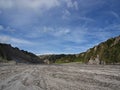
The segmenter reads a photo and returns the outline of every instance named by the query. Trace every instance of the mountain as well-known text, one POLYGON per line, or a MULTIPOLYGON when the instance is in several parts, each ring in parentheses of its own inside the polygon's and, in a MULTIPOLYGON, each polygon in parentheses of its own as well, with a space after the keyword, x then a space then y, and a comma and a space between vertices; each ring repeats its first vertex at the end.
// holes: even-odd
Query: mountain
POLYGON ((0 43, 0 62, 16 61, 14 62, 18 63, 43 63, 41 59, 40 61, 40 57, 39 59, 35 54, 22 50, 20 50, 20 49, 16 47, 12 47, 10 44, 6 44, 0 43))
POLYGON ((117 37, 108 39, 107 41, 103 42, 96 46, 93 46, 95 47, 89 49, 85 52, 83 52, 79 54, 75 54, 63 55, 64 54, 58 55, 50 55, 42 57, 42 59, 47 60, 51 63, 64 63, 75 62, 79 62, 89 64, 120 64, 120 36, 117 37))

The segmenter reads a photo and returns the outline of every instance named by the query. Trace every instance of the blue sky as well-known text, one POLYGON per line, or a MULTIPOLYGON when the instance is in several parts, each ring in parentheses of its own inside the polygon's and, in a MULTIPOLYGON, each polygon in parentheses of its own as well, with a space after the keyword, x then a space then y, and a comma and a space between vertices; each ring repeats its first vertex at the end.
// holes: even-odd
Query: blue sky
POLYGON ((54 54, 67 53, 79 53, 85 51, 90 48, 108 39, 109 38, 114 37, 120 35, 120 0, 0 0, 0 42, 3 43, 7 43, 12 45, 12 46, 32 52, 36 54, 51 54, 56 53, 54 54))

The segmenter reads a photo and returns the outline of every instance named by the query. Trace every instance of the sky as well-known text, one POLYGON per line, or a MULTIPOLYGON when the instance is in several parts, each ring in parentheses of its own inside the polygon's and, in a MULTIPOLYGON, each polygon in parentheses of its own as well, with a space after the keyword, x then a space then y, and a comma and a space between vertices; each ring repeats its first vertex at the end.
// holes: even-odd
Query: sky
POLYGON ((17 47, 24 50, 37 54, 68 54, 79 53, 83 52, 92 47, 112 37, 116 37, 116 36, 120 35, 120 0, 0 0, 0 43, 5 43, 10 44, 14 47, 17 47))

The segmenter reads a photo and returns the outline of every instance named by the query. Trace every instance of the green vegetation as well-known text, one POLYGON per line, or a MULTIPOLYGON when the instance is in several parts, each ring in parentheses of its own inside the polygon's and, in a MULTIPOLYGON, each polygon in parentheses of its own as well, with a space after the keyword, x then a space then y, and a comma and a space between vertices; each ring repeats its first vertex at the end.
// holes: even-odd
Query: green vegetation
MULTIPOLYGON (((110 39, 105 42, 101 43, 97 46, 94 47, 90 49, 86 52, 84 52, 84 56, 80 58, 82 58, 83 63, 84 62, 85 63, 89 61, 91 57, 93 59, 97 57, 97 55, 99 55, 99 59, 102 63, 102 61, 106 63, 107 64, 113 64, 120 63, 120 35, 119 37, 113 38, 110 39)), ((80 55, 81 57, 81 53, 80 55)))
POLYGON ((88 63, 90 59, 95 60, 97 57, 100 61, 100 64, 104 63, 103 62, 107 64, 113 64, 120 63, 120 36, 114 38, 112 38, 104 42, 103 42, 96 46, 92 48, 91 48, 85 52, 75 55, 76 54, 71 55, 73 54, 66 55, 62 54, 63 55, 50 55, 46 57, 45 55, 43 59, 45 58, 49 60, 50 60, 51 63, 64 63, 75 62, 88 63))

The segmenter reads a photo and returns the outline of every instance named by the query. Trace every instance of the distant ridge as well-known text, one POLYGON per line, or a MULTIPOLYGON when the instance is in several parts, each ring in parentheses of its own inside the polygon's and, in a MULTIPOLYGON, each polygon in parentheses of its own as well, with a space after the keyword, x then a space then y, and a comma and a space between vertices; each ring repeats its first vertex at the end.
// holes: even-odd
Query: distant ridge
POLYGON ((20 50, 20 49, 16 47, 12 47, 10 44, 6 44, 0 43, 0 62, 16 61, 14 62, 18 63, 43 63, 41 59, 40 61, 40 57, 39 59, 35 54, 22 50, 20 50))

